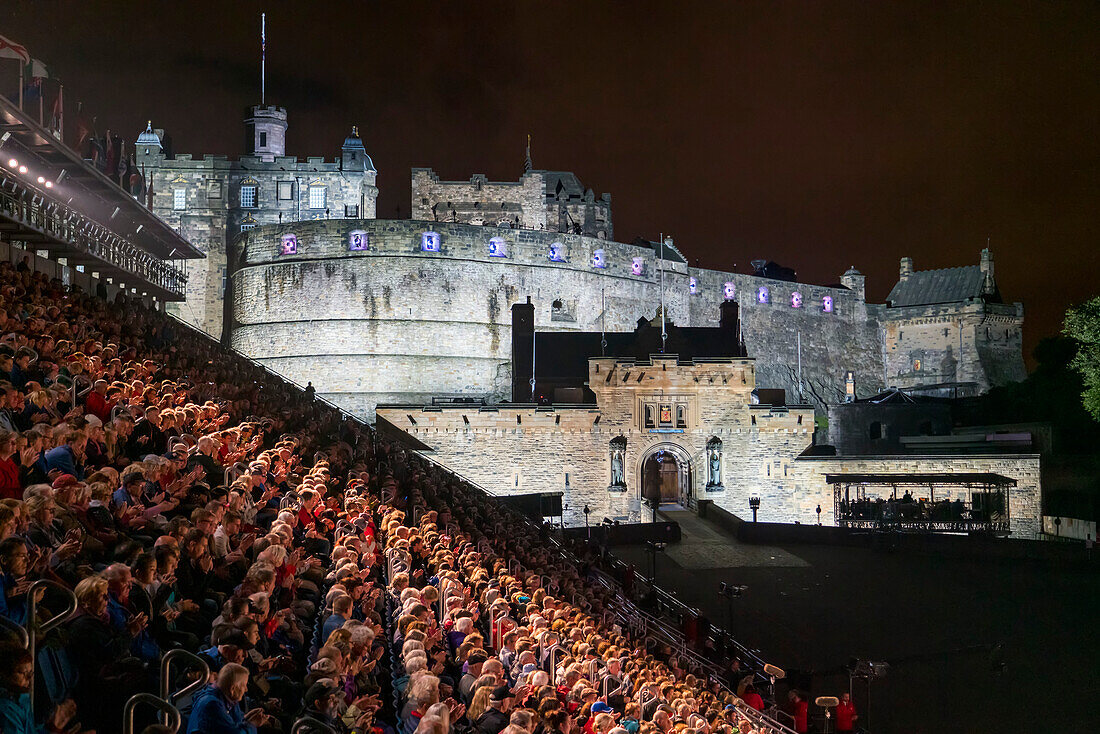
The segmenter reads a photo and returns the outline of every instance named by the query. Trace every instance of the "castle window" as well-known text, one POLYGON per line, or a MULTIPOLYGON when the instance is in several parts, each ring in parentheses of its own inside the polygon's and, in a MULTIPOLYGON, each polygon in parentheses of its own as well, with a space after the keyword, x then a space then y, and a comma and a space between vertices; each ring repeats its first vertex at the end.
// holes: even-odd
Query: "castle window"
POLYGON ((186 189, 178 188, 173 190, 173 210, 186 210, 186 189))
POLYGON ((682 404, 678 404, 676 407, 676 428, 686 428, 686 406, 682 404))
POLYGON ((348 247, 349 251, 363 251, 369 249, 369 238, 368 233, 361 230, 354 230, 349 233, 348 247))
POLYGON ((646 404, 644 407, 644 428, 656 428, 655 419, 655 406, 651 404, 646 404))
POLYGON ((723 296, 725 300, 730 300, 734 299, 736 293, 735 284, 732 282, 725 282, 723 288, 723 296))
POLYGON ((245 185, 240 187, 240 206, 243 208, 256 208, 257 187, 253 185, 245 185))
POLYGON ((689 277, 689 282, 688 286, 690 294, 695 295, 698 291, 698 286, 697 281, 695 277, 689 277))
POLYGON ((359 214, 359 208, 357 204, 353 204, 349 205, 344 205, 344 214, 345 218, 358 218, 359 214))
POLYGON ((217 179, 209 179, 207 182, 207 199, 222 199, 222 182, 217 179))
POLYGON ((279 181, 277 184, 277 199, 283 201, 288 201, 293 199, 294 185, 294 181, 279 181))
POLYGON ((757 291, 757 302, 761 304, 766 304, 770 303, 770 293, 768 287, 764 286, 760 286, 757 291))
POLYGON ((254 229, 257 225, 254 223, 245 223, 247 224, 242 224, 240 228, 241 232, 243 232, 254 229))
POLYGON ((919 358, 914 360, 913 367, 914 371, 918 372, 920 371, 922 366, 921 361, 919 358))
POLYGON ((822 312, 829 313, 833 312, 833 298, 830 296, 824 296, 822 300, 822 312))
POLYGON ((262 130, 259 134, 259 146, 257 147, 263 148, 267 146, 267 132, 262 130))
POLYGON ((803 304, 803 298, 800 292, 795 291, 791 294, 790 301, 792 308, 801 308, 803 304))
POLYGON ((324 209, 326 205, 326 187, 324 186, 311 185, 309 188, 309 209, 324 209))
POLYGON ((872 440, 877 440, 883 438, 884 435, 883 426, 879 421, 873 421, 869 427, 869 438, 872 440))
POLYGON ((435 232, 423 232, 421 240, 421 250, 427 252, 440 252, 440 235, 435 232))
POLYGON ((501 237, 494 237, 489 240, 488 249, 488 253, 490 257, 502 258, 507 256, 506 241, 501 237))
POLYGON ((281 237, 280 254, 285 255, 293 255, 297 253, 298 249, 298 243, 296 235, 292 234, 286 234, 281 237))

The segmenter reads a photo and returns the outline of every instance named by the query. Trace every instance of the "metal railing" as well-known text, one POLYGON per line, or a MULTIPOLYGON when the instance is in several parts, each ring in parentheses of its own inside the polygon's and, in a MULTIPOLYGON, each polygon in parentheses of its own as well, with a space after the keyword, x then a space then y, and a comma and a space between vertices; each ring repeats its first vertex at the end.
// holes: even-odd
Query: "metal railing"
POLYGON ((160 711, 169 729, 171 734, 177 734, 182 724, 182 718, 178 709, 163 699, 153 694, 145 692, 140 692, 128 698, 123 711, 123 734, 133 734, 134 728, 134 712, 138 704, 146 704, 160 711))
POLYGON ((178 296, 184 296, 187 277, 182 271, 147 253, 78 211, 57 200, 47 201, 43 196, 6 176, 0 182, 0 214, 23 226, 34 230, 41 235, 61 241, 116 268, 178 296))
MULTIPOLYGON (((210 669, 208 663, 199 656, 182 649, 173 649, 162 657, 160 665, 160 698, 170 706, 175 707, 176 702, 196 691, 205 685, 210 676, 210 669), (181 660, 201 670, 202 674, 193 682, 175 691, 171 691, 171 668, 174 660, 181 660)), ((162 723, 168 724, 167 720, 162 717, 162 723)))
MULTIPOLYGON (((37 656, 36 651, 38 637, 57 627, 74 613, 78 606, 77 600, 73 592, 61 584, 45 579, 39 579, 30 585, 27 594, 28 613, 27 648, 32 653, 32 665, 37 669, 37 656), (52 588, 64 597, 66 601, 66 606, 65 610, 42 622, 37 622, 37 602, 36 595, 37 589, 52 588)), ((34 695, 34 674, 30 679, 29 692, 33 707, 34 695)))

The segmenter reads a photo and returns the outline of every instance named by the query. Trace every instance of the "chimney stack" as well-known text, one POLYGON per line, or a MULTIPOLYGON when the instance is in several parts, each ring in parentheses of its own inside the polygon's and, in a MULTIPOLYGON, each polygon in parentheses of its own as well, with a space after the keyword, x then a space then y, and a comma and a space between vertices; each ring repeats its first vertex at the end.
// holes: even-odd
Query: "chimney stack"
POLYGON ((904 257, 900 259, 899 276, 900 280, 906 280, 913 272, 913 261, 911 257, 904 257))

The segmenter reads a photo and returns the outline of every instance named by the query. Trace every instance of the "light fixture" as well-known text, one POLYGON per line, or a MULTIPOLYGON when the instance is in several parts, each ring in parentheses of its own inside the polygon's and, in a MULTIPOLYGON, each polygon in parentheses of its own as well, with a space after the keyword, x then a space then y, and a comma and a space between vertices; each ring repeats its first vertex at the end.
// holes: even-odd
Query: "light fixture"
POLYGON ((54 187, 52 186, 54 185, 52 181, 46 181, 45 183, 45 187, 49 189, 54 187))
POLYGON ((41 184, 45 183, 45 179, 43 176, 39 176, 37 177, 37 181, 40 185, 41 184))
POLYGON ((17 168, 19 164, 17 159, 13 158, 12 158, 8 160, 8 166, 12 168, 17 168))
POLYGON ((28 170, 26 166, 21 164, 18 168, 19 173, 24 174, 26 174, 28 170))

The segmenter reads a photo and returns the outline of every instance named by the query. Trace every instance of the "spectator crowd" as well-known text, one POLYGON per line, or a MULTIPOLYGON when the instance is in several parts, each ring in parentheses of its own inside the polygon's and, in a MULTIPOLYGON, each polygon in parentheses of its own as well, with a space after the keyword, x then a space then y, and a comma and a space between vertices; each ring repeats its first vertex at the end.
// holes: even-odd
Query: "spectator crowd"
MULTIPOLYGON (((615 590, 591 582, 583 567, 530 525, 459 479, 186 327, 123 296, 109 303, 0 262, 0 623, 0 732, 122 732, 124 705, 136 692, 187 691, 173 700, 189 733, 300 731, 385 734, 729 734, 775 731, 752 675, 723 681, 670 648, 617 625, 611 611, 615 590), (31 651, 10 631, 44 624, 31 651), (164 673, 161 662, 173 649, 192 653, 164 673)), ((134 731, 170 731, 149 708, 136 708, 134 731)))

